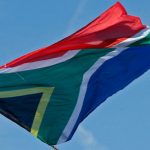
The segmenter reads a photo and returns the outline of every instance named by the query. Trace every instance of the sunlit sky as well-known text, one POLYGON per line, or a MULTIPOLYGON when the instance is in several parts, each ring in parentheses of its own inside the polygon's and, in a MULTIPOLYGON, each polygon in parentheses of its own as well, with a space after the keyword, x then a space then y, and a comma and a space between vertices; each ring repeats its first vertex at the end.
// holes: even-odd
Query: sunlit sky
MULTIPOLYGON (((61 39, 77 30, 91 21, 105 10, 116 2, 115 0, 25 0, 0 0, 0 63, 1 65, 24 54, 39 48, 47 46, 61 39)), ((150 121, 149 117, 150 111, 150 71, 133 82, 123 90, 114 95, 99 107, 83 122, 70 142, 57 146, 61 150, 150 150, 150 121)), ((0 150, 50 150, 51 148, 47 145, 36 139, 26 131, 2 116, 0 116, 0 150)), ((120 0, 130 14, 140 16, 144 24, 150 25, 150 0, 120 0)))

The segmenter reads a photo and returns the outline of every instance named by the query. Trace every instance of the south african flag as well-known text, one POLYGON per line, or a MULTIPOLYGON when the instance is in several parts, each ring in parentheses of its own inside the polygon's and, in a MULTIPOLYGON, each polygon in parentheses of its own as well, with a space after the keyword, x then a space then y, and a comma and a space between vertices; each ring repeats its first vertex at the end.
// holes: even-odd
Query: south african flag
POLYGON ((0 67, 0 113, 18 124, 33 134, 33 135, 49 145, 54 145, 65 142, 71 139, 78 126, 92 111, 109 97, 125 87, 131 82, 145 72, 150 68, 150 30, 148 26, 143 25, 138 17, 128 15, 126 11, 120 3, 117 3, 86 26, 68 37, 50 46, 34 51, 19 58, 5 65, 0 67))

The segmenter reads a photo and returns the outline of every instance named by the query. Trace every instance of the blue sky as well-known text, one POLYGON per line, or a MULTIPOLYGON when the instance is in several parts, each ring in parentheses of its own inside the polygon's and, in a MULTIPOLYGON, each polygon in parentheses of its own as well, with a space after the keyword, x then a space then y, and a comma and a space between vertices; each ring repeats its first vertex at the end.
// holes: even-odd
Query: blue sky
MULTIPOLYGON (((0 0, 0 63, 1 65, 17 57, 34 50, 51 44, 61 39, 80 28, 96 17, 117 1, 113 0, 47 0, 4 0, 0 0)), ((73 138, 70 142, 58 146, 59 149, 64 150, 139 150, 146 150, 150 149, 150 121, 149 117, 150 111, 149 107, 150 105, 150 71, 146 73, 123 90, 112 96, 92 113, 81 125, 73 138)), ((0 116, 0 150, 49 150, 50 147, 34 138, 27 132, 2 116, 0 116)), ((134 1, 128 0, 121 0, 122 3, 126 8, 130 14, 140 16, 143 22, 150 25, 150 13, 149 8, 150 4, 150 0, 138 0, 134 1)))

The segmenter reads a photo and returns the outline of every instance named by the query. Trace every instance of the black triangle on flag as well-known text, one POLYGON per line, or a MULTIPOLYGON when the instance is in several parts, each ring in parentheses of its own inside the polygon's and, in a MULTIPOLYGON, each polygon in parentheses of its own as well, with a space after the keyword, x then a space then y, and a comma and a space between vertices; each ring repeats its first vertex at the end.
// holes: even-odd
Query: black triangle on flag
POLYGON ((50 98, 54 88, 52 87, 30 87, 32 88, 27 88, 23 89, 21 88, 17 90, 16 89, 12 90, 14 88, 11 88, 11 90, 0 91, 0 114, 4 115, 5 116, 9 119, 13 121, 21 126, 30 132, 35 136, 37 136, 45 111, 50 100, 50 98))

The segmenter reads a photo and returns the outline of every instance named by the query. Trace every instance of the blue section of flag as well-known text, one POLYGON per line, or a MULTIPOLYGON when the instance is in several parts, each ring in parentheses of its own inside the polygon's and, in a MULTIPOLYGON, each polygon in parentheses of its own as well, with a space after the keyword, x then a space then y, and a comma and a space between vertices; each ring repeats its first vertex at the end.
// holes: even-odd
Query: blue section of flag
POLYGON ((124 51, 115 57, 105 62, 92 76, 88 84, 87 92, 86 93, 83 106, 81 112, 74 128, 68 140, 72 137, 74 133, 80 122, 82 122, 84 118, 103 102, 109 97, 113 95, 113 94, 127 86, 130 83, 149 69, 150 69, 150 45, 144 45, 146 46, 142 46, 132 47, 124 51))

